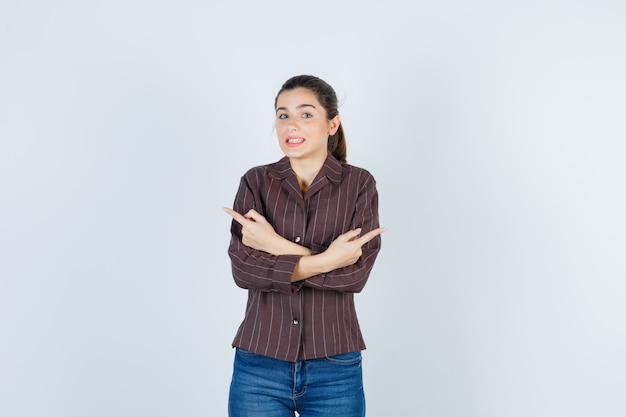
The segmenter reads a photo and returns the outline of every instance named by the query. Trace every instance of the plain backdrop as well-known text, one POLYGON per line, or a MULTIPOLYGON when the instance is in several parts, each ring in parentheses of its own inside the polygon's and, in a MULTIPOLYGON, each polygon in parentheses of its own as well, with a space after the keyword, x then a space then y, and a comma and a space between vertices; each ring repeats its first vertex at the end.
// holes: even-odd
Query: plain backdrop
POLYGON ((221 209, 232 204, 241 174, 251 167, 281 158, 273 129, 273 98, 284 80, 303 72, 320 76, 336 88, 347 138, 349 163, 367 168, 377 179, 384 246, 365 290, 357 296, 357 308, 368 348, 363 354, 368 416, 459 417, 626 416, 626 160, 626 3, 620 0, 438 1, 204 1, 195 0, 25 1, 0 3, 0 415, 8 417, 178 417, 225 416, 233 353, 230 344, 243 315, 246 293, 233 284, 227 252, 230 220, 221 209))

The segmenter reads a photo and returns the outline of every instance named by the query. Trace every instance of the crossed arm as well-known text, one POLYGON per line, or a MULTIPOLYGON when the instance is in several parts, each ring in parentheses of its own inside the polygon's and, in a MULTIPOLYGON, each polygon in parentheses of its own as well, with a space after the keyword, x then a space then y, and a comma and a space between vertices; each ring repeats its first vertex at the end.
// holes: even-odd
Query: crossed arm
POLYGON ((310 249, 288 240, 277 234, 271 224, 260 214, 252 209, 243 215, 225 206, 224 211, 242 226, 242 243, 249 247, 275 255, 301 255, 291 278, 291 282, 297 282, 313 276, 351 265, 357 262, 362 253, 361 247, 377 236, 384 232, 385 228, 378 228, 370 231, 362 236, 360 236, 361 229, 351 230, 337 237, 324 252, 313 255, 310 249))

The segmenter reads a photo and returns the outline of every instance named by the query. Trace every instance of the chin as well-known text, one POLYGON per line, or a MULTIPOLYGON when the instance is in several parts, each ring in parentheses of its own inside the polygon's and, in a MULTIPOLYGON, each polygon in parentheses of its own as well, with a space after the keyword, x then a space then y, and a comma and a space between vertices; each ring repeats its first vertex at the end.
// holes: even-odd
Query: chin
POLYGON ((281 149, 285 156, 290 157, 297 157, 301 155, 301 154, 300 150, 287 148, 281 148, 281 149))
POLYGON ((289 157, 290 158, 297 158, 301 156, 298 152, 295 152, 293 151, 288 150, 284 152, 285 156, 289 157))

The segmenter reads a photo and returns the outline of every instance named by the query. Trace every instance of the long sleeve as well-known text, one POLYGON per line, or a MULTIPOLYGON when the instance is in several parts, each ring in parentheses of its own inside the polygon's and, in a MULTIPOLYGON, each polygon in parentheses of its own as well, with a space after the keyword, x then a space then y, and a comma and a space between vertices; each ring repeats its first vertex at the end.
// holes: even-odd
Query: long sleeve
MULTIPOLYGON (((312 277, 305 280, 304 285, 313 288, 349 292, 359 292, 364 288, 381 247, 381 239, 380 234, 362 247, 362 255, 355 264, 312 277)), ((365 182, 359 190, 355 206, 355 210, 350 229, 362 228, 362 235, 379 227, 378 204, 378 194, 374 178, 367 173, 365 182)), ((313 245, 313 253, 320 253, 327 249, 323 246, 313 245)))
MULTIPOLYGON (((237 286, 246 289, 254 289, 264 291, 277 291, 285 293, 292 293, 297 287, 292 286, 291 279, 292 275, 300 256, 296 255, 284 255, 276 256, 245 246, 242 242, 241 225, 233 220, 231 227, 231 239, 228 251, 232 267, 233 278, 237 286)), ((251 171, 241 179, 240 185, 233 206, 234 210, 240 213, 246 213, 252 208, 263 214, 263 202, 259 201, 257 184, 251 184, 250 180, 257 182, 259 173, 251 171)))

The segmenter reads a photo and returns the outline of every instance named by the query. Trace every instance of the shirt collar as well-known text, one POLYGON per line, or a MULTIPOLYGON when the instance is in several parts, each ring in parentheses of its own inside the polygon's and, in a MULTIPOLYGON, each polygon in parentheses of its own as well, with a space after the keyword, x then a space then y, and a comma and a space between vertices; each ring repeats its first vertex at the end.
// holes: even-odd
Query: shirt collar
MULTIPOLYGON (((343 168, 341 163, 331 154, 329 153, 317 177, 325 176, 331 182, 337 184, 341 182, 342 172, 343 168)), ((271 166, 268 172, 268 175, 278 180, 283 180, 287 178, 291 175, 295 175, 290 165, 289 158, 285 156, 277 162, 271 166)))

